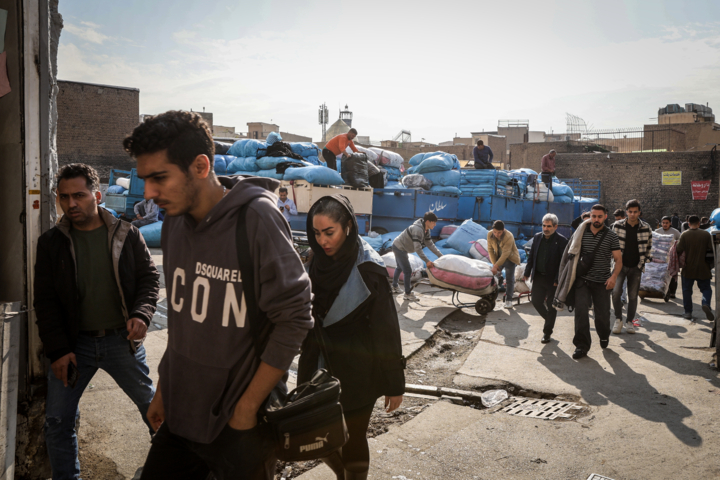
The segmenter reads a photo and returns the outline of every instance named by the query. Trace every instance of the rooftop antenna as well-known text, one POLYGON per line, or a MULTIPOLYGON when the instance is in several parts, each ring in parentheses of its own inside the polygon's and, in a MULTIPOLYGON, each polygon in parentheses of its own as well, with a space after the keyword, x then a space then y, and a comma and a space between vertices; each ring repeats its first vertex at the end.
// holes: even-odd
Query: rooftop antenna
POLYGON ((326 142, 326 135, 327 125, 329 122, 329 111, 325 103, 319 106, 318 115, 318 121, 321 126, 322 130, 322 142, 326 142))

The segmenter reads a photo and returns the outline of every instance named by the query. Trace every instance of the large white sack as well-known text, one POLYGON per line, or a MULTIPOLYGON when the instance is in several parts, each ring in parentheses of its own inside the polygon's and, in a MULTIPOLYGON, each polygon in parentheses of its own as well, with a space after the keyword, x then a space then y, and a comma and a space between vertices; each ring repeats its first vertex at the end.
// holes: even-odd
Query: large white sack
POLYGON ((526 199, 531 200, 536 200, 554 202, 554 196, 551 190, 550 190, 543 184, 541 185, 545 188, 540 188, 536 198, 536 193, 532 187, 527 187, 528 192, 525 196, 526 199))
POLYGON ((367 156, 368 160, 372 162, 373 164, 378 165, 379 161, 379 157, 378 154, 371 150, 363 147, 361 146, 356 145, 356 148, 361 152, 365 153, 367 156))
MULTIPOLYGON (((416 283, 422 279, 422 271, 426 269, 425 263, 418 257, 414 255, 410 255, 408 256, 412 272, 411 283, 416 283)), ((394 253, 390 252, 382 256, 384 262, 389 275, 393 279, 395 269, 398 268, 394 253)), ((404 274, 401 272, 399 281, 404 283, 404 274)))
POLYGON ((378 155, 379 159, 379 164, 385 165, 403 170, 404 170, 403 163, 403 157, 397 153, 389 151, 379 148, 375 147, 371 147, 369 150, 373 151, 378 155))
POLYGON ((130 186, 130 178, 126 177, 121 177, 116 179, 115 184, 121 186, 126 189, 129 190, 130 186))
POLYGON ((481 261, 458 255, 444 255, 433 262, 434 266, 428 269, 428 276, 431 283, 444 288, 449 288, 472 294, 484 294, 491 285, 493 277, 490 265, 481 261))
POLYGON ((488 248, 488 244, 486 239, 479 239, 478 241, 474 242, 470 249, 469 254, 473 259, 480 260, 487 263, 492 263, 489 255, 488 248))
POLYGON ((516 267, 515 274, 515 292, 522 294, 530 292, 532 289, 532 282, 529 277, 526 283, 523 279, 524 274, 527 264, 521 264, 516 267))

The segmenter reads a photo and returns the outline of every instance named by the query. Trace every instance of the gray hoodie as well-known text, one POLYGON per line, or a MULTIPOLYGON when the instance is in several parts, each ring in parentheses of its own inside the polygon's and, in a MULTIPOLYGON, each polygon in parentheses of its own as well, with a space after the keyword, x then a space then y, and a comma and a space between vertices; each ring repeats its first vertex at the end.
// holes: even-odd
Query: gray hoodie
POLYGON ((425 230, 425 222, 423 218, 419 218, 393 241, 393 246, 409 254, 415 252, 427 264, 429 260, 422 249, 427 246, 439 259, 442 255, 437 248, 431 238, 430 232, 425 230))
POLYGON ((310 281, 294 248, 289 225, 277 207, 277 198, 273 192, 279 186, 278 181, 266 178, 220 177, 220 181, 229 191, 199 224, 190 216, 166 217, 162 231, 163 267, 167 286, 169 339, 168 345, 159 367, 160 384, 168 427, 174 433, 194 442, 211 443, 229 421, 237 402, 249 384, 258 366, 248 321, 245 317, 245 303, 237 253, 236 228, 239 209, 249 203, 246 219, 251 256, 254 264, 255 289, 258 306, 275 326, 261 358, 263 362, 281 370, 288 370, 308 331, 312 326, 310 281))

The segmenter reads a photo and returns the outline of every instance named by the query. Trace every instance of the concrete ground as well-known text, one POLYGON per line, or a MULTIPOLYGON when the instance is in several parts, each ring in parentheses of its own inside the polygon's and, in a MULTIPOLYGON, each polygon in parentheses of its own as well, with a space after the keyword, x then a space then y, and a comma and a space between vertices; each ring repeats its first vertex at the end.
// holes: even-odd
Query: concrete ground
MULTIPOLYGON (((615 479, 701 479, 720 478, 720 463, 712 452, 720 439, 716 418, 720 402, 720 376, 707 366, 712 353, 708 348, 711 326, 699 309, 700 297, 695 295, 695 322, 683 321, 681 301, 644 300, 637 309, 646 321, 636 334, 612 335, 609 348, 602 352, 596 339, 588 358, 572 360, 574 327, 572 314, 559 315, 551 344, 541 345, 543 321, 527 302, 510 311, 502 309, 488 314, 481 340, 453 380, 459 388, 470 389, 505 383, 515 389, 573 396, 589 407, 590 413, 571 421, 522 418, 491 410, 479 410, 440 402, 407 423, 371 441, 371 478, 391 478, 411 480, 427 478, 470 479, 585 479, 594 473, 615 479)), ((333 479, 333 475, 322 465, 298 478, 305 480, 333 479)))
MULTIPOLYGON (((720 378, 717 371, 708 368, 710 324, 699 309, 700 297, 695 296, 695 322, 684 321, 679 300, 667 304, 657 300, 644 300, 637 309, 646 321, 636 334, 612 335, 609 349, 602 351, 596 340, 587 358, 572 361, 573 316, 564 312, 558 318, 552 344, 541 345, 542 320, 527 301, 510 311, 498 309, 487 316, 480 341, 453 378, 456 387, 469 390, 505 383, 509 389, 568 395, 589 406, 589 413, 572 421, 550 421, 516 417, 491 409, 481 410, 439 402, 405 424, 371 440, 371 478, 422 479, 438 478, 461 479, 585 479, 593 472, 615 479, 701 479, 720 478, 720 465, 709 448, 720 440, 720 428, 715 420, 720 403, 720 378)), ((149 434, 134 405, 104 372, 99 372, 82 398, 79 438, 84 479, 131 479, 144 460, 150 445, 149 434)), ((450 305, 450 293, 422 285, 417 288, 422 300, 416 303, 399 301, 397 305, 405 355, 412 355, 433 333, 437 324, 456 309, 450 305)), ((162 300, 145 344, 152 377, 157 380, 157 367, 168 340, 162 300)), ((298 478, 306 480, 334 478, 326 467, 320 466, 298 478)), ((475 316, 473 308, 464 311, 475 316)))

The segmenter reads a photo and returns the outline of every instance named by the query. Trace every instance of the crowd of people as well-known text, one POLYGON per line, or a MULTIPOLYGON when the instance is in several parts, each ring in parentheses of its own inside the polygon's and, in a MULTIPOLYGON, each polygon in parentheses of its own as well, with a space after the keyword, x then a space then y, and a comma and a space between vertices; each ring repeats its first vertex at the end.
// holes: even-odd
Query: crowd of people
MULTIPOLYGON (((76 426, 81 396, 99 368, 107 372, 135 404, 153 439, 141 479, 205 480, 211 473, 217 479, 272 479, 275 472, 277 441, 261 414, 271 391, 284 388, 288 370, 299 352, 298 384, 311 385, 317 369, 330 369, 343 387, 339 398, 349 439, 342 449, 320 458, 342 480, 365 480, 369 473, 369 450, 366 435, 374 405, 382 396, 387 413, 400 407, 405 390, 404 361, 394 293, 404 293, 405 300, 414 300, 408 254, 417 253, 429 268, 434 264, 422 253, 425 246, 441 257, 429 234, 439 219, 430 211, 395 239, 392 248, 398 266, 391 280, 380 256, 360 239, 352 205, 344 195, 325 196, 310 207, 306 225, 313 256, 305 267, 295 250, 288 221, 298 210, 292 201, 276 180, 258 177, 218 177, 213 172, 214 144, 209 128, 198 113, 171 111, 144 120, 124 142, 125 150, 137 160, 138 177, 145 179, 145 200, 136 206, 134 222, 122 222, 100 207, 99 175, 89 165, 73 164, 62 167, 57 176, 57 194, 65 216, 38 240, 34 304, 40 336, 49 362, 45 436, 54 479, 80 479, 76 426), (160 364, 157 385, 151 380, 143 342, 160 296, 160 274, 138 228, 161 208, 165 212, 162 237, 163 265, 168 295, 168 343, 160 364), (405 272, 404 290, 399 289, 399 274, 405 272)), ((532 303, 544 320, 542 343, 551 342, 557 311, 573 305, 575 314, 574 360, 586 356, 591 346, 589 309, 594 309, 594 320, 601 347, 607 348, 611 334, 633 333, 641 275, 652 250, 652 229, 641 217, 641 205, 632 199, 609 226, 605 207, 597 204, 580 218, 570 240, 557 232, 558 217, 547 214, 530 250, 524 280, 532 279, 532 303), (616 322, 611 328, 611 302, 616 322), (622 298, 626 284, 627 306, 622 298)), ((674 236, 683 259, 682 290, 686 318, 692 318, 692 292, 695 282, 703 295, 702 310, 712 320, 710 279, 713 242, 698 216, 689 216, 684 229, 676 216, 664 218, 657 232, 674 236)), ((511 308, 516 269, 521 260, 512 234, 499 219, 488 234, 488 250, 494 276, 503 272, 507 281, 506 308, 511 308)), ((490 164, 493 153, 479 142, 475 159, 490 164)), ((544 161, 543 173, 554 174, 554 154, 544 161)), ((336 146, 331 145, 324 157, 334 160, 336 146)), ((344 141, 353 149, 352 129, 344 141)), ((328 440, 317 437, 311 448, 328 440)))
POLYGON ((49 363, 45 435, 54 479, 80 479, 76 427, 80 397, 98 369, 104 369, 135 403, 153 438, 141 479, 206 479, 210 473, 217 479, 272 479, 275 473, 276 443, 269 425, 259 417, 271 391, 284 388, 288 370, 299 352, 298 383, 309 382, 320 368, 330 369, 343 387, 339 398, 349 439, 342 449, 322 458, 340 480, 366 479, 370 465, 366 433, 375 401, 383 396, 388 413, 398 408, 404 399, 405 379, 399 324, 389 276, 380 256, 361 241, 352 205, 343 195, 328 196, 313 204, 306 224, 313 255, 306 270, 295 249, 287 219, 298 212, 284 190, 276 198, 277 180, 257 177, 217 177, 213 171, 214 143, 208 126, 197 113, 173 111, 145 119, 124 142, 124 147, 137 161, 138 176, 145 180, 145 201, 135 210, 140 222, 156 208, 165 211, 162 237, 163 263, 168 294, 168 344, 159 366, 159 382, 152 382, 143 343, 160 295, 160 276, 136 224, 118 220, 102 207, 98 174, 88 165, 74 164, 61 167, 56 180, 59 200, 65 213, 58 225, 39 238, 35 280, 35 307, 40 334, 49 363))
MULTIPOLYGON (((653 228, 641 218, 642 212, 640 203, 636 200, 626 202, 625 209, 614 211, 615 223, 609 224, 605 206, 598 204, 573 222, 574 233, 569 240, 557 232, 558 218, 550 213, 543 218, 543 231, 534 237, 525 272, 525 280, 532 279, 532 304, 545 320, 542 343, 550 342, 557 311, 571 306, 574 310, 575 330, 573 359, 585 358, 592 345, 588 311, 593 310, 594 324, 601 348, 608 348, 611 334, 634 334, 640 285, 645 265, 651 261, 653 228), (611 324, 611 310, 616 320, 611 324)), ((703 295, 702 310, 708 320, 714 321, 715 317, 711 306, 711 282, 714 257, 713 239, 710 234, 702 229, 702 220, 695 214, 688 217, 688 226, 682 233, 673 227, 673 217, 663 217, 661 225, 653 232, 664 235, 671 235, 677 243, 674 251, 682 270, 683 318, 693 320, 692 294, 695 282, 703 295)), ((666 302, 676 297, 677 279, 673 275, 664 298, 666 302)))

